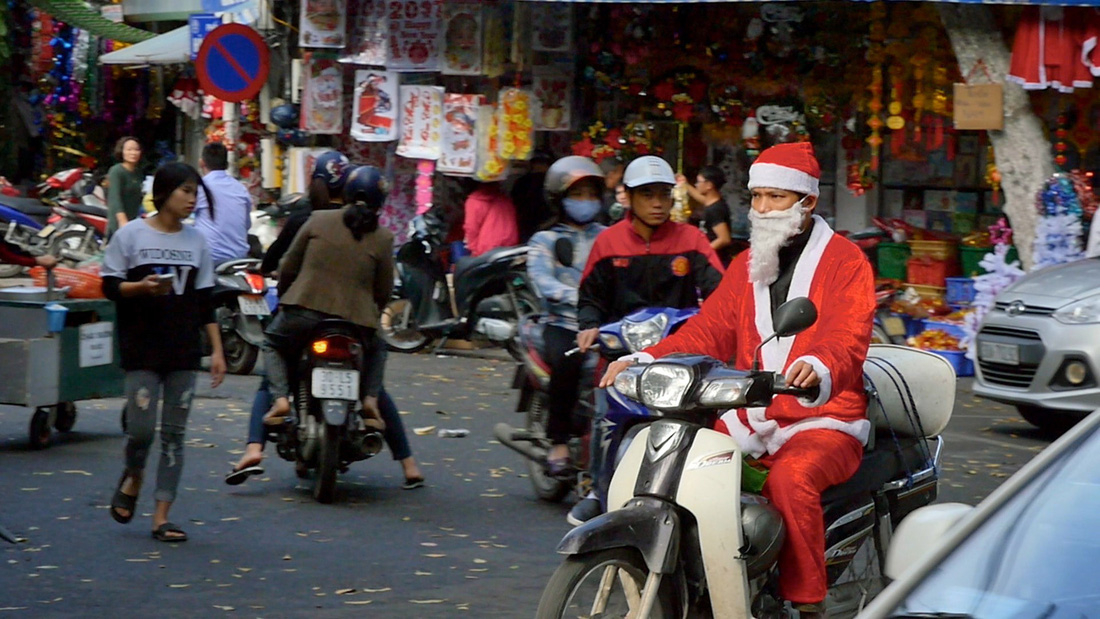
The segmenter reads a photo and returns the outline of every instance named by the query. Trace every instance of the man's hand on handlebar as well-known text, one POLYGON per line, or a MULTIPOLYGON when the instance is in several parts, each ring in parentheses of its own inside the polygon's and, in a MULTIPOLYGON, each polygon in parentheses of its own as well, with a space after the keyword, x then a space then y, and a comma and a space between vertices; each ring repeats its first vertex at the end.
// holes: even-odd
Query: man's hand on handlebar
POLYGON ((578 332, 576 340, 577 345, 581 353, 585 353, 596 343, 599 333, 599 328, 592 328, 578 332))
POLYGON ((821 379, 814 369, 812 365, 804 361, 798 361, 789 368, 786 378, 787 385, 791 387, 804 388, 811 388, 821 385, 821 379))
POLYGON ((612 386, 617 375, 636 362, 632 360, 621 360, 610 363, 604 375, 599 382, 599 388, 606 388, 612 386))

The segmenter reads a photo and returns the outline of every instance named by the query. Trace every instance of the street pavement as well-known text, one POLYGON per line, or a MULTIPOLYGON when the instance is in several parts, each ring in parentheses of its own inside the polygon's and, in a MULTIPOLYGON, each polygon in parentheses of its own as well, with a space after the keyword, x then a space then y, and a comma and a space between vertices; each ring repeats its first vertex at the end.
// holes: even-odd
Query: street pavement
MULTIPOLYGON (((491 438, 496 422, 521 423, 509 385, 515 365, 503 355, 449 356, 391 354, 386 377, 429 485, 405 492, 400 467, 386 455, 356 464, 341 478, 337 503, 323 506, 312 501, 309 482, 296 479, 293 466, 268 451, 265 473, 236 488, 225 485, 222 478, 242 451, 255 377, 230 377, 215 391, 204 373, 188 429, 184 476, 172 517, 191 537, 185 544, 169 545, 150 539, 151 492, 142 495, 135 521, 125 526, 112 521, 106 509, 122 467, 124 438, 119 426, 120 399, 81 402, 75 430, 55 437, 50 449, 32 452, 26 445, 30 410, 0 406, 0 523, 25 540, 17 545, 0 544, 0 617, 196 616, 331 617, 367 614, 377 617, 533 617, 542 588, 559 562, 553 548, 569 528, 563 519, 570 500, 557 506, 535 500, 521 459, 491 438), (428 428, 471 430, 465 438, 440 438, 433 432, 413 433, 428 428)), ((975 399, 965 378, 960 383, 955 414, 946 432, 940 501, 978 502, 1052 439, 1032 429, 1009 407, 975 399)), ((146 485, 151 489, 157 454, 154 448, 146 485)))

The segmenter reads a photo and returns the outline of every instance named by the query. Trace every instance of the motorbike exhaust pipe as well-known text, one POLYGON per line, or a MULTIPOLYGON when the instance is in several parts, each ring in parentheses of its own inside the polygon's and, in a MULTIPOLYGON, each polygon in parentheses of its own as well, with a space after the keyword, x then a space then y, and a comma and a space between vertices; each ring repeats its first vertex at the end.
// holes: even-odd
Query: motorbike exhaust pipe
POLYGON ((514 428, 507 423, 499 423, 494 426, 494 434, 501 444, 518 453, 526 458, 535 462, 546 462, 546 452, 535 444, 530 438, 523 438, 530 435, 527 431, 514 428))

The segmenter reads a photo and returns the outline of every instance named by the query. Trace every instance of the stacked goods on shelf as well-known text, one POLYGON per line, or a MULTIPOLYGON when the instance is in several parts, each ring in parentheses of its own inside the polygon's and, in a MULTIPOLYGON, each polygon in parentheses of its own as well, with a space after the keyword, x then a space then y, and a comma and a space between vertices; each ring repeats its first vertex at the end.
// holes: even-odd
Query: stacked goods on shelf
POLYGON ((911 249, 907 244, 901 243, 880 242, 876 247, 876 263, 879 277, 903 281, 907 281, 907 263, 911 254, 911 249))
POLYGON ((909 244, 912 254, 907 263, 908 276, 907 281, 909 285, 944 288, 946 278, 958 275, 959 267, 957 247, 953 242, 942 240, 910 240, 909 244))

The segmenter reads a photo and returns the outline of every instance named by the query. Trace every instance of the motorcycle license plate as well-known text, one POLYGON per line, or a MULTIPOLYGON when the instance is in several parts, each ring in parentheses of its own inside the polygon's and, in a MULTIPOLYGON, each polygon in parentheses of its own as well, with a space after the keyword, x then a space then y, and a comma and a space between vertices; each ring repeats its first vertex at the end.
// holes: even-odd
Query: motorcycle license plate
POLYGON ((883 326, 886 332, 890 336, 902 336, 906 335, 906 328, 902 319, 898 317, 887 317, 883 319, 883 326))
POLYGON ((41 229, 37 234, 38 237, 44 239, 50 236, 55 230, 55 226, 51 224, 41 229))
POLYGON ((1019 365, 1019 346, 1013 344, 1009 344, 989 342, 979 342, 979 358, 984 361, 1009 365, 1019 365))
POLYGON ((239 306, 242 314, 246 315, 265 316, 270 315, 270 310, 265 299, 261 296, 257 295, 243 295, 238 297, 239 306))
POLYGON ((320 399, 329 399, 355 401, 359 399, 359 385, 360 375, 358 371, 352 370, 342 370, 319 368, 313 368, 311 378, 311 392, 314 397, 320 399))

